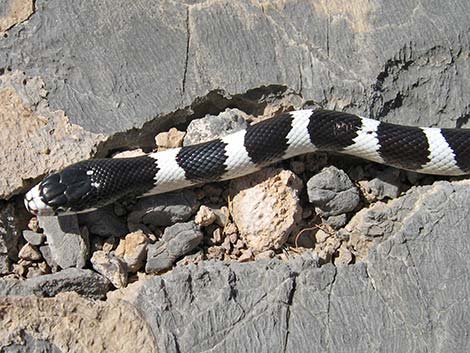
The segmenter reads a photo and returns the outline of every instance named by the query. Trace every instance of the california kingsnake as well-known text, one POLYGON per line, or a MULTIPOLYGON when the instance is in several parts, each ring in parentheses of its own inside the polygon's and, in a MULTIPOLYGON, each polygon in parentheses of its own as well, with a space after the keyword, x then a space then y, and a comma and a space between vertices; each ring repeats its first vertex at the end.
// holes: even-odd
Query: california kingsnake
POLYGON ((157 152, 134 158, 96 159, 79 162, 47 177, 25 195, 25 205, 32 214, 51 215, 63 212, 78 212, 103 206, 129 196, 143 196, 167 192, 206 182, 230 179, 249 174, 271 163, 294 156, 319 150, 340 152, 384 164, 428 174, 449 175, 470 174, 470 130, 410 127, 381 122, 342 112, 309 109, 288 112, 250 126, 246 129, 221 138, 191 146, 157 152))

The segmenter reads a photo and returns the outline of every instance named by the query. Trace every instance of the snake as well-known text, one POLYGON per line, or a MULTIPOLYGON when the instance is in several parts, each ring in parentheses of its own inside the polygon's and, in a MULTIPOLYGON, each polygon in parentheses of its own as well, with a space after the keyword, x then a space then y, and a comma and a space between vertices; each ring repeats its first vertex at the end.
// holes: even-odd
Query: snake
POLYGON ((319 151, 342 153, 385 165, 426 174, 455 176, 470 174, 470 129, 407 126, 384 122, 344 112, 324 109, 303 109, 283 113, 248 126, 247 128, 207 142, 155 152, 131 158, 105 158, 85 160, 71 165, 46 177, 26 193, 24 200, 27 210, 35 215, 44 216, 86 212, 129 197, 143 197, 181 189, 195 185, 232 179, 253 173, 270 164, 299 155, 319 151))

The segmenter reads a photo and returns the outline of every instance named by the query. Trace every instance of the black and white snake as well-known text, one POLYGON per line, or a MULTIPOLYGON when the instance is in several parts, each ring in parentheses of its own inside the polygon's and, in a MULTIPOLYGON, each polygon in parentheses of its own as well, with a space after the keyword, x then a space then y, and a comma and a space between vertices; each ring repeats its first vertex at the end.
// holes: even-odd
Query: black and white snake
POLYGON ((461 175, 470 173, 470 129, 449 129, 410 127, 381 122, 337 111, 307 109, 285 113, 250 126, 246 129, 221 138, 191 146, 157 152, 134 158, 96 159, 79 162, 48 176, 25 195, 25 205, 31 213, 41 215, 52 215, 64 212, 79 212, 99 207, 129 196, 144 196, 166 192, 206 182, 231 179, 252 173, 271 163, 294 156, 319 150, 340 152, 384 164, 428 174, 447 175, 461 175))

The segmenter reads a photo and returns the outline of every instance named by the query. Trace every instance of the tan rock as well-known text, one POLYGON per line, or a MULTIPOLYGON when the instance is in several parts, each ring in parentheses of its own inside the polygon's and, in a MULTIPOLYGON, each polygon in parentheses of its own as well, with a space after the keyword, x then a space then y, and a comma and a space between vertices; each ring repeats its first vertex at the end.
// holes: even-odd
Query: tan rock
POLYGON ((105 277, 117 288, 121 288, 126 286, 128 280, 127 269, 124 263, 118 258, 110 254, 103 251, 95 251, 93 255, 90 260, 94 269, 105 277))
POLYGON ((234 195, 232 205, 232 216, 242 238, 248 246, 256 253, 279 248, 287 241, 289 235, 295 228, 302 215, 302 209, 299 203, 298 193, 302 188, 302 182, 295 174, 286 170, 267 168, 255 174, 232 181, 231 186, 234 195))
POLYGON ((28 243, 27 242, 20 250, 18 254, 19 258, 26 260, 33 261, 38 261, 42 259, 42 255, 41 254, 37 248, 28 243))
POLYGON ((181 147, 183 145, 183 141, 185 134, 186 133, 180 131, 175 128, 171 128, 168 132, 163 132, 158 134, 155 138, 156 144, 159 150, 163 150, 165 149, 181 147))
POLYGON ((125 238, 120 240, 119 244, 115 251, 115 255, 120 258, 127 266, 129 272, 137 272, 142 266, 145 260, 147 252, 147 246, 149 242, 148 237, 144 234, 142 230, 137 231, 132 233, 127 234, 125 238))
POLYGON ((201 206, 197 213, 195 217, 195 223, 199 225, 204 227, 208 226, 212 224, 216 221, 217 218, 215 213, 208 207, 204 205, 201 205, 201 206))
POLYGON ((112 158, 131 158, 145 155, 146 153, 141 149, 134 149, 136 150, 131 150, 119 152, 113 155, 112 158))
POLYGON ((34 10, 34 0, 6 0, 6 5, 4 1, 2 4, 5 8, 2 12, 2 17, 0 17, 0 35, 1 35, 10 28, 26 20, 33 14, 34 10))
POLYGON ((83 298, 74 293, 62 293, 53 298, 21 297, 4 297, 0 302, 0 328, 0 346, 5 347, 15 341, 21 342, 25 336, 29 336, 36 340, 43 340, 55 346, 61 352, 79 353, 92 352, 135 352, 137 346, 140 353, 156 353, 155 340, 150 328, 139 312, 134 307, 123 300, 92 301, 83 298))
POLYGON ((45 97, 47 93, 43 88, 44 84, 41 80, 28 78, 22 72, 16 71, 12 73, 4 74, 0 83, 0 163, 2 167, 0 171, 0 199, 8 199, 13 195, 25 190, 25 186, 33 186, 26 182, 84 159, 90 158, 97 144, 104 140, 104 136, 87 132, 79 126, 70 123, 63 111, 51 111, 48 106, 45 97), (30 95, 35 94, 35 102, 27 102, 30 98, 22 96, 21 89, 27 90, 30 95))

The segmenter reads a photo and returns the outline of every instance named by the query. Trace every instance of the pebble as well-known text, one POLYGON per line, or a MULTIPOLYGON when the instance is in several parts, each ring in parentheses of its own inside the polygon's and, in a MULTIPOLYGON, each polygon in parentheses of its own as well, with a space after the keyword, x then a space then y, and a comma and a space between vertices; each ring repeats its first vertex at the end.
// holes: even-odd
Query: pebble
POLYGON ((117 288, 122 288, 127 285, 128 277, 126 266, 121 260, 115 257, 110 254, 103 251, 96 251, 93 255, 90 260, 94 269, 105 277, 117 288))
POLYGON ((324 168, 320 173, 313 176, 307 183, 307 191, 309 200, 315 207, 316 213, 324 217, 334 216, 353 211, 360 204, 360 195, 358 190, 344 171, 340 170, 333 166, 324 168))
POLYGON ((250 248, 256 253, 272 249, 279 249, 287 240, 289 236, 295 229, 302 216, 302 210, 299 199, 299 193, 302 188, 302 182, 292 171, 270 168, 266 168, 250 176, 232 180, 231 187, 233 198, 231 206, 231 213, 233 220, 237 227, 241 238, 246 244, 250 248))
POLYGON ((35 232, 30 230, 24 230, 22 234, 23 234, 23 238, 30 244, 35 246, 39 246, 40 245, 44 242, 45 238, 45 235, 40 233, 35 232))
POLYGON ((139 199, 133 207, 131 212, 128 217, 128 222, 134 224, 145 224, 152 225, 157 227, 162 226, 168 226, 177 223, 186 222, 196 213, 199 208, 200 204, 194 192, 190 190, 180 190, 180 191, 146 197, 139 199))
POLYGON ((143 265, 145 261, 147 254, 147 248, 149 241, 148 237, 141 230, 131 233, 127 234, 125 238, 120 240, 119 244, 115 251, 115 255, 121 259, 127 266, 128 272, 136 273, 143 265))
POLYGON ((175 261, 180 257, 194 250, 201 242, 203 238, 203 234, 199 229, 195 222, 190 221, 186 223, 178 223, 165 229, 161 240, 158 241, 154 244, 150 244, 148 247, 147 262, 144 270, 148 273, 157 273, 165 270, 171 268, 175 261))
POLYGON ((370 180, 363 180, 358 183, 364 191, 364 193, 368 201, 373 202, 380 200, 397 198, 400 194, 401 190, 403 186, 400 180, 400 170, 393 168, 387 168, 378 174, 374 179, 370 180))
MULTIPOLYGON (((66 215, 58 217, 40 217, 40 225, 44 230, 50 250, 53 261, 62 268, 76 267, 81 268, 85 267, 88 258, 89 244, 87 232, 81 232, 76 215, 66 215)), ((48 260, 49 265, 52 267, 48 260)))
POLYGON ((37 248, 32 245, 28 243, 27 242, 21 249, 18 254, 19 258, 26 260, 33 261, 38 261, 42 259, 42 256, 40 252, 37 248))
POLYGON ((211 239, 214 244, 221 244, 224 239, 224 238, 222 235, 223 233, 220 228, 216 228, 212 233, 212 235, 211 239))
POLYGON ((197 213, 195 217, 195 223, 203 227, 207 227, 215 222, 217 218, 214 212, 208 207, 204 205, 202 205, 197 213))
POLYGON ((242 249, 241 254, 238 259, 239 262, 246 262, 251 261, 255 258, 254 257, 252 249, 246 249, 248 250, 243 250, 242 249))
POLYGON ((208 141, 213 139, 222 137, 240 130, 245 129, 248 125, 246 120, 249 116, 247 114, 237 109, 227 109, 216 116, 208 115, 200 119, 196 119, 190 122, 188 126, 186 136, 185 136, 183 145, 186 146, 208 141))
POLYGON ((28 223, 28 228, 32 231, 36 233, 38 233, 40 229, 39 224, 38 218, 36 217, 32 217, 28 223))
POLYGON ((42 256, 48 265, 51 269, 52 272, 57 272, 59 268, 58 264, 55 261, 52 256, 51 250, 49 246, 50 245, 43 245, 39 247, 39 251, 40 251, 42 256))
POLYGON ((173 148, 181 147, 183 144, 183 140, 186 133, 178 130, 176 128, 172 128, 167 132, 163 132, 156 135, 155 140, 158 150, 163 150, 173 148))

